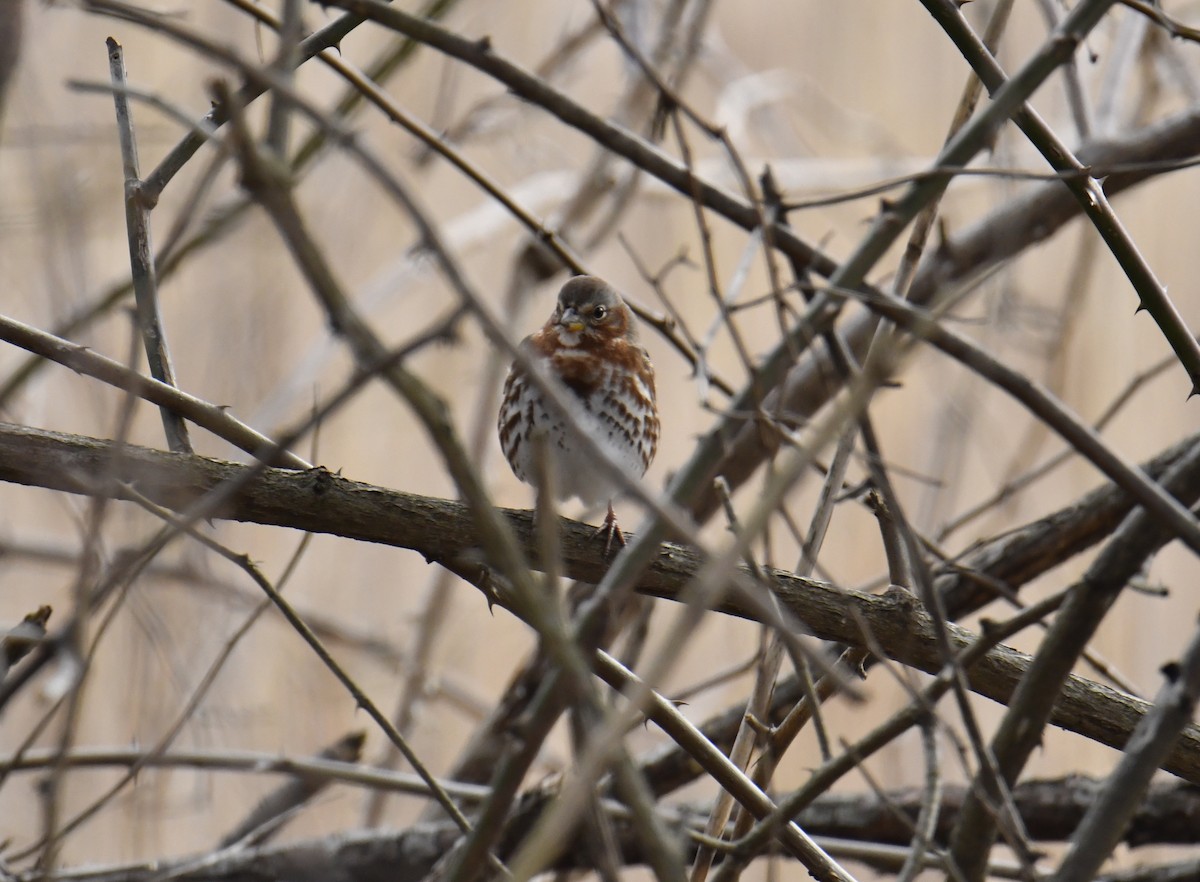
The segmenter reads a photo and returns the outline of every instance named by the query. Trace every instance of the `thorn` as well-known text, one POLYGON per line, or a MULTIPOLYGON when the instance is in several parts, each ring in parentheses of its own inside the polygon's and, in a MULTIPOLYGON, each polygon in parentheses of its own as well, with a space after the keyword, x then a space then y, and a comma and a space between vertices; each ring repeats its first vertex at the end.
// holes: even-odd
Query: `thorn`
POLYGON ((500 600, 495 584, 491 577, 491 571, 485 566, 479 565, 479 574, 475 583, 479 588, 483 594, 487 603, 489 614, 494 617, 494 611, 500 600))

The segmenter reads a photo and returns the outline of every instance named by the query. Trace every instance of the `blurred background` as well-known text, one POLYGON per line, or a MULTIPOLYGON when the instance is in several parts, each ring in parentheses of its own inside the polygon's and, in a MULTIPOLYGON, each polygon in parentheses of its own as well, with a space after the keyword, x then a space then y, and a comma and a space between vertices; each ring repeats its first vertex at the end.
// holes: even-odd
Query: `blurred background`
MULTIPOLYGON (((970 71, 933 19, 916 3, 828 3, 808 1, 704 6, 691 64, 678 89, 697 112, 725 130, 753 178, 769 163, 789 201, 817 200, 926 168, 941 146, 970 71)), ((193 119, 208 111, 213 78, 237 79, 229 70, 157 33, 67 4, 26 4, 24 49, 6 104, 0 148, 0 311, 47 330, 99 304, 129 280, 121 168, 111 97, 70 84, 108 82, 106 36, 123 44, 131 83, 193 119)), ((693 204, 647 177, 623 200, 630 167, 617 159, 596 178, 597 145, 473 70, 422 47, 384 83, 397 105, 452 138, 467 159, 549 226, 560 224, 587 268, 657 315, 666 308, 644 276, 667 269, 661 288, 697 337, 711 340, 707 361, 737 389, 747 376, 710 292, 693 204), (598 187, 579 218, 565 216, 587 180, 598 187)), ((164 322, 180 387, 277 436, 339 389, 353 369, 268 218, 243 203, 234 167, 206 146, 169 185, 152 216, 156 247, 206 234, 160 281, 164 322)), ((432 771, 447 771, 534 642, 527 628, 412 552, 314 535, 286 581, 286 596, 322 627, 329 647, 381 708, 395 708, 420 646, 422 691, 409 736, 432 771)), ((980 282, 953 310, 954 328, 1047 386, 1088 423, 1135 383, 1132 396, 1102 435, 1127 460, 1142 461, 1199 426, 1186 375, 1176 363, 1138 382, 1171 352, 1095 233, 1077 220, 980 282)), ((952 554, 1071 502, 1102 479, 1078 459, 946 536, 942 528, 1026 469, 1061 450, 1063 444, 1008 398, 940 355, 918 346, 870 409, 913 522, 952 554)), ((163 736, 261 597, 245 574, 193 543, 174 542, 103 624, 79 703, 78 745, 151 746, 163 736)), ((352 730, 367 729, 366 761, 381 760, 386 742, 301 640, 270 609, 234 646, 174 746, 309 755, 352 730)), ((456 302, 404 215, 343 151, 326 149, 301 172, 295 196, 342 283, 387 342, 400 343, 435 325, 456 302)), ((1066 142, 1124 133, 1185 109, 1199 96, 1200 46, 1166 38, 1129 9, 1116 9, 1078 52, 1071 83, 1053 76, 1032 103, 1066 142), (1085 136, 1067 98, 1073 86, 1092 113, 1085 136)), ((527 231, 473 183, 372 109, 355 110, 347 123, 416 193, 467 276, 521 337, 544 323, 565 274, 512 290, 527 231)), ((459 0, 441 13, 443 25, 540 74, 594 113, 644 132, 655 103, 630 99, 637 74, 584 0, 459 0)), ((63 842, 64 865, 166 858, 209 849, 277 780, 267 776, 151 769, 63 842)), ((296 452, 348 478, 450 499, 456 490, 410 410, 376 382, 322 422, 296 452)), ((3 484, 0 488, 0 624, 7 627, 42 603, 68 614, 87 502, 50 491, 3 484)), ((1093 647, 1147 698, 1159 688, 1161 664, 1179 652, 1195 627, 1197 560, 1168 546, 1145 577, 1169 596, 1125 592, 1093 647)), ((493 434, 499 380, 506 365, 470 320, 456 341, 425 348, 410 364, 446 400, 499 505, 528 509, 533 495, 511 475, 493 434)), ((1194 217, 1200 174, 1184 169, 1116 198, 1116 209, 1189 325, 1200 325, 1194 217)), ((52 364, 3 389, 3 420, 80 435, 113 436, 121 393, 52 364)), ((658 491, 726 403, 658 333, 642 333, 656 365, 664 438, 645 484, 658 491)), ((687 647, 666 692, 688 694, 685 714, 697 723, 745 698, 748 671, 694 694, 688 688, 753 660, 762 636, 754 625, 711 614, 687 647)), ((846 587, 881 591, 887 571, 875 521, 859 504, 839 505, 820 560, 821 576, 846 587)), ((275 37, 232 3, 210 1, 159 10, 254 62, 272 58, 275 37)), ((46 671, 0 718, 0 753, 59 743, 61 716, 39 733, 34 726, 63 694, 70 671, 46 671)), ((793 212, 797 232, 839 259, 851 252, 880 208, 879 194, 793 212)), ((770 291, 761 254, 746 233, 709 214, 716 278, 750 304, 770 291)), ((956 179, 942 205, 940 235, 952 235, 1040 183, 993 176, 956 179)), ((303 540, 294 531, 220 522, 210 532, 278 581, 303 540)), ((1050 730, 1027 775, 1107 774, 1117 755, 1081 737, 1050 730)), ((0 838, 19 850, 42 831, 37 773, 19 773, 0 787, 0 838)), ((368 792, 335 785, 290 824, 284 837, 312 836, 365 823, 368 792)), ((866 682, 867 704, 831 703, 825 715, 833 737, 854 738, 907 700, 888 676, 866 682)), ((1060 3, 1016 2, 997 57, 1012 72, 1043 42, 1060 3)), ((65 336, 123 362, 133 345, 128 297, 65 336)), ((143 175, 185 134, 177 119, 138 102, 133 105, 143 175)), ((912 732, 867 764, 885 788, 921 783, 920 742, 912 732)), ((103 527, 106 556, 145 539, 158 523, 130 505, 114 504, 103 527)), ((767 302, 738 311, 736 325, 751 356, 765 355, 780 338, 775 309, 767 302)), ((691 129, 687 145, 703 177, 737 193, 741 186, 720 145, 691 129)), ((633 42, 653 48, 670 3, 614 3, 633 42)), ((1011 125, 977 164, 1042 172, 1046 166, 1011 125)), ((396 36, 366 24, 341 43, 341 57, 362 69, 395 45, 396 36)), ((62 794, 64 818, 87 806, 121 770, 72 771, 62 794)), ((311 61, 299 71, 296 87, 321 107, 332 107, 348 88, 328 67, 311 61)), ((786 757, 779 785, 798 782, 820 760, 809 734, 786 757)), ((1066 586, 1086 567, 1087 555, 1058 569, 1021 594, 1028 601, 1066 586)), ((159 413, 141 403, 130 440, 165 449, 159 413)), ((787 531, 775 528, 762 559, 790 569, 799 555, 787 531)), ((796 523, 807 525, 821 477, 810 477, 787 502, 796 523)), ((423 800, 390 798, 379 822, 402 826, 422 812, 423 800)), ((200 430, 191 432, 198 453, 242 462, 244 455, 200 430)), ((570 760, 566 737, 556 737, 534 771, 542 777, 570 760)), ((0 382, 9 383, 28 356, 0 346, 0 382)), ((763 489, 761 472, 734 496, 740 510, 763 489)), ((980 30, 996 4, 978 0, 965 11, 980 30)), ((635 753, 662 740, 653 728, 630 735, 635 753)), ((988 732, 1003 709, 975 699, 988 732)), ((310 30, 340 13, 305 8, 310 30)), ((899 255, 889 256, 871 278, 887 284, 899 255)), ((946 751, 947 778, 962 780, 958 759, 946 751)), ((712 795, 699 784, 677 796, 696 801, 712 795)), ((627 502, 622 522, 635 529, 641 515, 627 502)), ((662 149, 678 157, 679 142, 668 130, 662 149)), ((1028 651, 1041 635, 1034 630, 1015 642, 1028 651)), ((297 120, 294 147, 313 131, 297 120)), ((676 612, 664 604, 655 634, 676 612)), ((853 775, 841 787, 866 790, 853 775)))

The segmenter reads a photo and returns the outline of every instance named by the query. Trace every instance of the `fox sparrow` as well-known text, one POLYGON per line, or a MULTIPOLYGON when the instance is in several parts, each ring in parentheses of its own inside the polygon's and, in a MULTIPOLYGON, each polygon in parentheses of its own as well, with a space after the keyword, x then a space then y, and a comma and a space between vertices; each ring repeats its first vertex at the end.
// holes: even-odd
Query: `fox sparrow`
POLYGON ((620 488, 580 445, 577 432, 590 435, 628 475, 640 479, 655 455, 659 434, 653 367, 646 351, 638 343, 634 316, 614 288, 596 277, 580 276, 569 280, 561 289, 554 312, 542 329, 526 338, 520 345, 521 351, 567 389, 575 431, 567 429, 567 416, 548 404, 519 361, 513 364, 505 383, 498 421, 500 442, 508 462, 519 480, 536 486, 541 471, 536 460, 537 449, 544 450, 559 500, 578 497, 587 505, 608 502, 607 516, 597 533, 606 535, 606 555, 614 537, 623 545, 625 541, 611 503, 620 488))

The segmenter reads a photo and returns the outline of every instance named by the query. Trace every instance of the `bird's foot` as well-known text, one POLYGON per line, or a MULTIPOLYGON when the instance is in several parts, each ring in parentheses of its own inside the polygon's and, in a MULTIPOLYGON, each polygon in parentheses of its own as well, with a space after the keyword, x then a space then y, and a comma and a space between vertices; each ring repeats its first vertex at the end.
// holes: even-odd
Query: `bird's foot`
POLYGON ((618 524, 614 510, 610 501, 603 524, 597 528, 594 534, 594 538, 603 535, 605 539, 604 557, 607 558, 610 552, 614 538, 620 546, 624 547, 627 543, 624 535, 618 524))

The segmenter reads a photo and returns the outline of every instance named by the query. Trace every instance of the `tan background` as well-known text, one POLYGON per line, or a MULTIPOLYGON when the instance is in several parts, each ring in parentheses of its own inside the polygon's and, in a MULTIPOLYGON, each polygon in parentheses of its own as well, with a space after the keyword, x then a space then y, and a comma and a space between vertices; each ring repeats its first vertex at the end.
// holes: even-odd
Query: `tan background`
MULTIPOLYGON (((822 195, 920 168, 941 146, 967 67, 918 3, 718 3, 706 52, 686 91, 698 110, 728 126, 753 174, 770 160, 794 199, 822 195)), ((207 108, 206 82, 218 71, 195 55, 130 25, 38 3, 27 11, 27 45, 0 143, 0 310, 47 329, 128 273, 119 158, 109 99, 66 89, 68 79, 107 81, 105 35, 124 43, 131 80, 194 116, 207 108)), ((162 286, 166 325, 181 386, 272 434, 338 388, 350 368, 268 222, 256 211, 162 286)), ((1104 251, 1097 249, 1090 284, 1078 287, 1070 273, 1084 231, 1075 224, 995 277, 958 310, 964 330, 1006 361, 1045 380, 1083 419, 1093 420, 1136 374, 1168 355, 1167 346, 1104 251)), ((178 544, 162 560, 212 575, 212 585, 146 577, 135 586, 96 656, 83 699, 80 744, 151 744, 161 735, 247 610, 255 589, 238 570, 193 546, 178 544)), ((948 485, 901 479, 899 489, 921 527, 930 531, 1004 482, 1017 449, 1034 431, 1038 459, 1059 449, 1019 408, 941 357, 922 350, 873 407, 890 461, 948 485)), ((307 754, 368 721, 301 642, 270 612, 236 650, 178 746, 307 754)), ((450 295, 427 261, 411 259, 412 227, 348 159, 332 153, 318 164, 299 187, 299 199, 337 271, 385 338, 404 340, 442 313, 450 295)), ((209 848, 273 782, 273 778, 152 771, 66 843, 67 863, 165 857, 209 848)), ((317 536, 286 590, 293 602, 403 653, 413 645, 414 619, 437 572, 414 553, 317 536)), ((474 283, 499 303, 523 231, 445 163, 415 164, 413 140, 370 113, 354 119, 365 140, 414 186, 474 283)), ((454 491, 408 409, 374 385, 321 427, 315 460, 352 478, 439 497, 454 491)), ((465 153, 540 216, 551 219, 594 151, 585 139, 532 108, 502 97, 465 153)), ((1167 601, 1128 593, 1106 623, 1095 647, 1150 697, 1159 685, 1157 668, 1183 645, 1195 625, 1195 558, 1173 547, 1159 556, 1148 578, 1172 589, 1167 601)), ((430 678, 485 708, 531 645, 527 632, 462 583, 452 583, 452 617, 437 647, 430 678)), ((1200 326, 1194 219, 1200 177, 1188 170, 1119 198, 1117 209, 1191 327, 1200 326)), ((691 207, 648 181, 618 231, 652 270, 685 248, 695 264, 670 275, 667 291, 701 333, 713 322, 691 207)), ((462 2, 449 24, 469 36, 490 36, 498 52, 531 69, 592 13, 583 0, 462 2)), ((4 419, 74 433, 108 437, 116 421, 117 393, 51 366, 29 383, 4 419)), ((1126 458, 1142 459, 1198 426, 1184 371, 1176 367, 1144 389, 1104 436, 1126 458)), ((437 127, 453 122, 495 85, 426 50, 387 87, 400 104, 437 127)), ((77 549, 85 504, 44 491, 0 486, 0 540, 19 549, 77 549)), ((658 369, 665 439, 646 481, 657 489, 711 422, 680 358, 651 333, 646 339, 658 369)), ((423 352, 414 367, 449 400, 463 434, 478 421, 477 399, 493 382, 484 338, 469 324, 459 344, 423 352)), ((74 569, 13 555, 0 559, 0 623, 9 623, 43 602, 67 611, 74 569)), ((820 563, 831 577, 852 588, 877 583, 883 563, 875 527, 861 509, 841 507, 820 563)), ((1052 510, 1100 482, 1092 468, 1076 463, 949 540, 949 551, 1052 510)), ((684 688, 754 652, 756 629, 712 616, 687 652, 672 685, 684 688)), ((477 720, 477 711, 433 694, 420 715, 413 742, 433 770, 447 769, 477 720)), ((611 45, 586 52, 558 83, 595 112, 607 115, 629 72, 611 45)), ((861 237, 879 202, 872 198, 794 215, 801 233, 843 257, 861 237)), ((301 537, 284 531, 221 523, 212 533, 277 578, 301 537)), ((1115 754, 1074 736, 1051 732, 1028 774, 1105 773, 1115 754)), ((947 229, 963 228, 1026 184, 975 178, 956 183, 943 206, 947 229)), ((23 845, 39 828, 34 775, 21 775, 0 790, 0 837, 23 845)), ((290 827, 287 835, 312 835, 359 824, 365 794, 334 787, 290 827)), ((394 705, 401 673, 397 661, 341 643, 335 653, 383 708, 394 705)), ((185 8, 186 20, 257 59, 259 35, 239 13, 211 0, 185 8)), ((852 739, 903 699, 886 674, 868 682, 869 706, 829 708, 833 733, 852 739)), ((1123 84, 1118 130, 1182 108, 1177 87, 1152 103, 1142 90, 1154 72, 1143 65, 1123 84)), ((652 310, 660 308, 622 247, 612 239, 586 256, 588 264, 652 310)), ((52 695, 58 681, 43 676, 0 721, 0 753, 14 751, 52 695)), ((1000 59, 1014 70, 1044 38, 1044 22, 1032 3, 1018 3, 1000 59)), ((911 736, 876 758, 869 768, 886 787, 920 782, 919 748, 911 736)), ((139 105, 135 109, 143 167, 152 167, 181 134, 177 124, 139 105)), ((170 187, 153 219, 161 243, 212 153, 204 151, 170 187)), ((489 430, 485 467, 497 504, 528 507, 531 494, 508 473, 489 430)), ((120 310, 77 339, 114 358, 125 358, 131 327, 120 310)), ((147 536, 154 522, 128 507, 115 506, 104 531, 109 552, 147 536)), ((1088 43, 1100 60, 1080 70, 1090 94, 1098 92, 1112 40, 1132 15, 1121 9, 1088 43)), ((745 235, 714 219, 719 274, 726 285, 746 248, 745 235)), ((1035 105, 1068 141, 1077 144, 1057 78, 1039 92, 1035 105)), ((513 323, 519 335, 534 329, 549 313, 557 280, 529 294, 513 323)), ((692 698, 685 712, 699 722, 744 694, 745 679, 692 698)), ((742 314, 740 327, 755 354, 769 350, 778 330, 767 309, 742 314)), ((989 158, 995 165, 1044 168, 1011 128, 989 158)), ((81 808, 114 775, 90 771, 71 775, 65 804, 81 808)), ((342 90, 332 75, 309 64, 298 82, 325 104, 342 90)), ((733 187, 717 148, 695 135, 691 142, 709 176, 733 187)), ((345 57, 363 65, 382 41, 369 27, 345 42, 345 57)), ((133 435, 137 443, 163 447, 159 416, 143 405, 133 435)), ((801 739, 783 780, 797 780, 819 760, 810 739, 801 739)), ((724 336, 712 353, 719 370, 739 385, 743 375, 724 336)), ((226 167, 204 208, 236 198, 234 175, 226 167)), ((809 480, 789 508, 805 524, 817 482, 809 480)), ((199 452, 238 459, 227 445, 194 431, 199 452)), ((411 820, 422 803, 394 799, 388 822, 411 820)), ((1044 578, 1039 590, 1061 589, 1083 561, 1044 578)), ((773 559, 791 567, 796 552, 776 530, 773 559)), ((755 259, 746 297, 766 291, 761 259, 755 259)), ((0 347, 0 376, 24 361, 21 352, 0 347)), ((1177 59, 1194 70, 1197 47, 1179 44, 1177 59)), ((1000 709, 977 700, 987 728, 1000 709)), ((377 757, 383 740, 371 732, 366 756, 377 757)), ((992 4, 978 1, 968 11, 979 22, 992 4)), ((563 740, 541 772, 567 757, 563 740)), ((658 734, 645 731, 632 741, 649 747, 658 734)), ((949 775, 961 774, 947 750, 949 775)))

